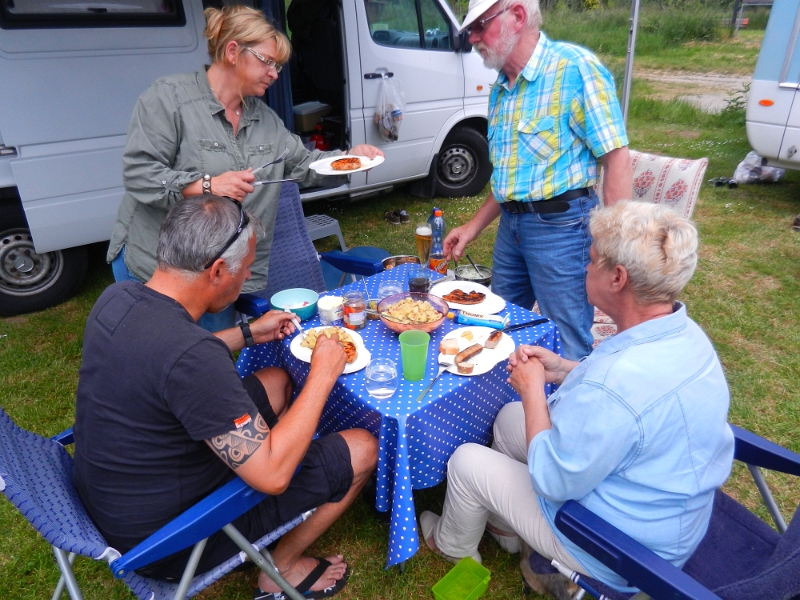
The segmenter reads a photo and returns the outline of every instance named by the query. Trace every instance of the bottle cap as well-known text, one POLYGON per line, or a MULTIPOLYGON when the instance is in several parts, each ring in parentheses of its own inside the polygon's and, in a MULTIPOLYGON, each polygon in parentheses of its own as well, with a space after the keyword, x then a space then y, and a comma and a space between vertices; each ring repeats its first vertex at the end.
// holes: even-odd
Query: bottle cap
POLYGON ((439 208, 435 209, 435 216, 442 216, 442 212, 441 209, 437 209, 439 208))

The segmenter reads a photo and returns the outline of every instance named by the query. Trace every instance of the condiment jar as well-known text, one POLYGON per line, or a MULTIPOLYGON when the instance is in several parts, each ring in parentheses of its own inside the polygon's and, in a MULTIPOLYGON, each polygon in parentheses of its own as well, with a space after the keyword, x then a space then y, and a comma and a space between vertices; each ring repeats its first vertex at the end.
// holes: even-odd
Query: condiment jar
POLYGON ((318 300, 318 310, 321 324, 328 326, 343 326, 343 298, 338 296, 324 296, 318 300))
POLYGON ((344 324, 348 329, 355 330, 364 328, 366 324, 366 302, 363 293, 359 291, 353 291, 345 294, 344 307, 344 324))

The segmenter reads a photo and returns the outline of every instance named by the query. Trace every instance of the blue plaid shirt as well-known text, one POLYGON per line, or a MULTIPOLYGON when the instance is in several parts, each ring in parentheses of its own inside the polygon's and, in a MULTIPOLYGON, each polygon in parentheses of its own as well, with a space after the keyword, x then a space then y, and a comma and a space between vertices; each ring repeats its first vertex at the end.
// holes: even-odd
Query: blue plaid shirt
POLYGON ((489 127, 490 155, 493 166, 492 189, 498 202, 544 200, 573 189, 593 186, 597 180, 599 158, 608 152, 629 145, 612 75, 591 52, 578 46, 549 40, 542 32, 540 38, 529 61, 511 87, 507 76, 502 71, 492 89, 489 106, 489 127))

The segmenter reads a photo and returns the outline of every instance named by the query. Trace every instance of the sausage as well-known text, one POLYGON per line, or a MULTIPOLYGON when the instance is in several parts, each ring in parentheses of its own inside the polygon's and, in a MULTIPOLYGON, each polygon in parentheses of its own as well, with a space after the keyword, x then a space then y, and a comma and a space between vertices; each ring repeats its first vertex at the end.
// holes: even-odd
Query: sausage
POLYGON ((502 337, 503 333, 501 330, 496 330, 490 334, 488 338, 484 344, 484 348, 491 349, 495 348, 500 341, 502 337))
POLYGON ((478 354, 483 350, 483 346, 479 344, 473 344, 464 350, 458 353, 453 361, 457 365, 463 362, 467 361, 471 359, 478 354))

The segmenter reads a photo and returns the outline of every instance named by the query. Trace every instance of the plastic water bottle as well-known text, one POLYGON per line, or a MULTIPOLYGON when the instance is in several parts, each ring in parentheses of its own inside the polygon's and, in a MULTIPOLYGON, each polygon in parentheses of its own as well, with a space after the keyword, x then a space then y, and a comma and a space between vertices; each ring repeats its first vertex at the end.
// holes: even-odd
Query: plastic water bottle
POLYGON ((445 221, 442 215, 441 209, 435 208, 434 215, 431 223, 432 235, 432 242, 429 263, 429 268, 441 274, 446 274, 447 270, 447 262, 444 255, 443 244, 446 230, 445 221))
POLYGON ((433 229, 433 222, 435 218, 435 211, 440 210, 439 208, 434 206, 428 219, 427 220, 428 225, 432 227, 430 228, 433 229))

